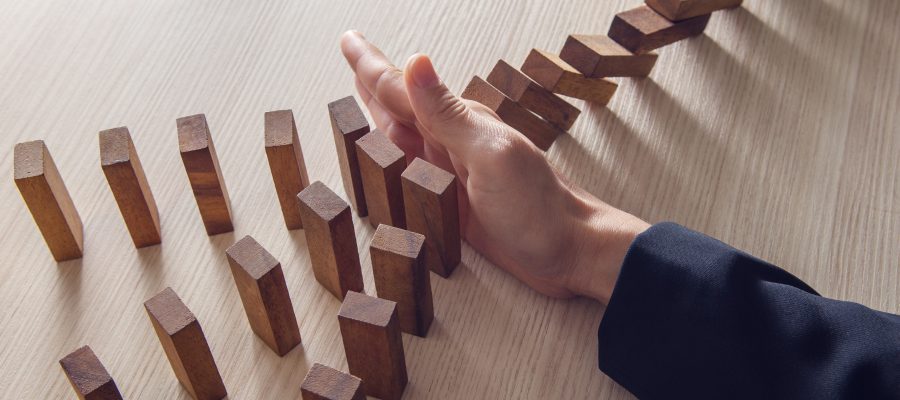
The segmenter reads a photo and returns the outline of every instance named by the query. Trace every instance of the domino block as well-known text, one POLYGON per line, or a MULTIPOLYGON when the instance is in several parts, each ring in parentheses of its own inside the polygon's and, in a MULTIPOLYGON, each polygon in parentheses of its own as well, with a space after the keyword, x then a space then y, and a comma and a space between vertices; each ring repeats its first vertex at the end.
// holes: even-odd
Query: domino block
POLYGON ((95 354, 89 346, 84 346, 63 357, 59 362, 78 398, 82 400, 121 400, 122 396, 114 381, 95 354))
POLYGON ((363 186, 369 214, 369 222, 374 227, 384 224, 400 227, 405 227, 405 219, 401 181, 400 175, 406 167, 406 160, 403 151, 376 129, 356 141, 356 149, 363 186))
POLYGON ((654 52, 635 54, 621 46, 615 41, 604 35, 569 35, 559 57, 587 77, 595 78, 602 77, 645 77, 649 75, 657 60, 658 54, 654 52))
POLYGON ((318 282, 336 297, 342 300, 348 290, 363 291, 363 282, 356 240, 349 205, 323 184, 317 180, 298 194, 301 212, 314 275, 318 282))
POLYGON ((215 149, 204 113, 177 119, 177 124, 180 152, 199 210, 205 228, 209 236, 233 231, 230 202, 226 187, 223 179, 215 149))
POLYGON ((342 179, 345 191, 357 213, 361 217, 368 215, 368 210, 361 175, 359 171, 359 164, 354 143, 364 135, 370 132, 370 128, 365 116, 353 96, 348 96, 328 104, 328 108, 341 171, 342 179))
POLYGON ((329 367, 315 362, 308 372, 301 386, 301 395, 303 400, 366 400, 362 385, 362 380, 356 377, 329 367))
POLYGON ((553 54, 537 49, 532 49, 522 66, 521 70, 539 84, 552 92, 596 103, 602 105, 606 105, 614 94, 618 85, 610 80, 599 78, 588 78, 557 56, 553 54))
POLYGON ((301 337, 281 265, 275 258, 250 236, 246 236, 226 250, 227 259, 252 330, 274 351, 281 357, 301 343, 301 337))
POLYGON ((434 318, 432 294, 429 270, 425 263, 424 245, 425 237, 419 234, 387 225, 379 225, 371 242, 370 250, 373 272, 378 297, 396 302, 400 329, 404 332, 425 337, 434 318))
POLYGON ((679 21, 711 13, 717 11, 730 8, 736 8, 742 5, 743 0, 645 0, 646 5, 653 9, 660 14, 672 21, 679 21))
POLYGON ((703 15, 677 22, 672 22, 646 5, 642 5, 633 9, 622 12, 616 15, 609 29, 608 36, 633 53, 642 54, 693 36, 702 34, 710 18, 710 14, 703 15))
POLYGON ((296 195, 310 183, 292 110, 265 112, 265 149, 276 191, 286 226, 288 230, 299 229, 303 227, 296 195))
POLYGON ((227 393, 221 377, 198 320, 171 288, 167 288, 145 302, 144 305, 156 333, 178 380, 193 398, 200 400, 222 399, 227 393))
POLYGON ((135 247, 140 248, 160 244, 161 240, 160 224, 157 206, 134 145, 130 133, 126 127, 120 127, 99 132, 99 141, 101 164, 102 169, 125 222, 135 247))
POLYGON ((44 142, 38 140, 16 144, 14 151, 14 180, 54 259, 59 262, 82 257, 83 245, 83 231, 82 222, 59 172, 44 142))
POLYGON ((417 157, 402 174, 403 193, 406 213, 407 229, 425 236, 426 262, 430 270, 445 278, 449 277, 461 260, 461 242, 456 177, 449 173, 417 157))
POLYGON ((545 119, 546 121, 564 131, 570 129, 580 114, 580 110, 566 101, 540 86, 526 75, 503 60, 499 60, 487 77, 487 82, 517 103, 545 119))
POLYGON ((341 306, 338 316, 340 330, 350 373, 362 379, 365 394, 385 400, 400 399, 408 381, 404 351, 398 322, 396 302, 373 297, 353 291, 349 291, 341 306))

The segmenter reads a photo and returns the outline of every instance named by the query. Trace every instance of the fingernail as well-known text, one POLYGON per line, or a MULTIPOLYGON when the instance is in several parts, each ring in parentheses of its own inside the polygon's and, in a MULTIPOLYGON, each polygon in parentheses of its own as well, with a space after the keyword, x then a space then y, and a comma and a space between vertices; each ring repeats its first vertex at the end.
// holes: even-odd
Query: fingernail
POLYGON ((441 84, 440 78, 437 74, 429 57, 422 55, 416 55, 413 61, 411 73, 415 83, 419 88, 426 89, 433 88, 441 84))
POLYGON ((349 30, 344 33, 345 38, 346 37, 355 40, 361 40, 359 39, 365 40, 365 38, 362 34, 361 32, 354 30, 349 30))

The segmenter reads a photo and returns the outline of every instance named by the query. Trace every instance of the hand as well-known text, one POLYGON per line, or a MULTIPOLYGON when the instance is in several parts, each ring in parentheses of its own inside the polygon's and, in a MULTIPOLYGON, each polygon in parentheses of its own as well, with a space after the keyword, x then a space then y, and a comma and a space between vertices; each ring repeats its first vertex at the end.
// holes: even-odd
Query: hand
POLYGON ((458 98, 443 84, 427 55, 413 55, 403 71, 391 64, 382 52, 357 32, 349 31, 342 36, 341 49, 356 76, 356 86, 378 128, 404 151, 408 160, 419 157, 455 174, 459 180, 461 232, 466 241, 489 260, 541 293, 554 297, 589 296, 606 303, 610 296, 627 249, 637 234, 647 229, 646 222, 602 202, 586 192, 568 183, 545 159, 542 152, 520 133, 504 123, 489 109, 480 104, 458 98))

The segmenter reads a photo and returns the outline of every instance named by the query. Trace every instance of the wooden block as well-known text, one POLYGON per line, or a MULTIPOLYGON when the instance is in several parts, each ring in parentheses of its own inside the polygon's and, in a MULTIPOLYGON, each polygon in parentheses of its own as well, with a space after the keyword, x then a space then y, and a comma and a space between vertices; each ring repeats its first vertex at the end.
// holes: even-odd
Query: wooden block
POLYGON ((363 282, 356 240, 349 205, 323 184, 317 180, 298 194, 306 238, 314 274, 318 282, 336 297, 342 300, 347 290, 363 291, 363 282))
POLYGON ((157 206, 134 145, 130 133, 126 127, 121 127, 99 132, 99 141, 101 166, 127 227, 135 247, 140 248, 160 244, 161 240, 160 226, 157 206))
POLYGON ((654 52, 636 55, 605 35, 570 35, 567 40, 560 54, 560 58, 588 77, 594 78, 603 77, 645 77, 649 75, 657 60, 658 54, 654 52))
POLYGON ((338 315, 340 330, 350 373, 362 379, 365 394, 385 400, 400 399, 408 381, 404 351, 398 321, 396 305, 393 301, 373 297, 350 290, 343 302, 338 315))
POLYGON ((250 236, 246 236, 226 250, 227 259, 252 330, 274 351, 280 356, 284 356, 301 342, 301 336, 281 265, 275 258, 250 236))
POLYGON ((19 190, 55 260, 59 262, 82 257, 83 245, 83 233, 82 222, 59 172, 44 142, 39 140, 16 144, 14 151, 14 180, 19 190))
POLYGON ((361 217, 367 216, 368 212, 357 156, 354 143, 365 134, 369 133, 370 128, 365 116, 353 96, 348 96, 328 104, 328 108, 345 191, 357 213, 361 217))
POLYGON ((406 167, 406 160, 403 151, 376 129, 356 141, 356 149, 363 186, 369 214, 369 223, 374 227, 384 224, 400 227, 405 227, 405 219, 401 180, 400 176, 406 167))
POLYGON ((552 92, 596 103, 602 105, 606 105, 612 97, 616 90, 618 85, 610 80, 599 78, 588 78, 554 54, 533 48, 520 69, 535 81, 552 92))
POLYGON ((296 195, 310 183, 292 110, 265 112, 265 149, 278 198, 287 229, 299 229, 303 227, 296 195))
POLYGON ((233 231, 230 202, 206 119, 204 113, 177 119, 178 134, 181 157, 183 162, 207 233, 211 236, 217 234, 233 231))
POLYGON ((380 225, 377 229, 370 245, 370 250, 373 272, 378 297, 396 302, 400 328, 404 332, 425 337, 434 318, 430 273, 425 263, 424 243, 425 239, 423 235, 387 225, 380 225))
POLYGON ((224 398, 227 393, 201 327, 194 315, 171 288, 167 288, 144 303, 145 308, 162 346, 177 378, 192 397, 199 400, 224 398))
POLYGON ((301 386, 301 395, 303 400, 366 400, 362 385, 362 380, 356 377, 324 365, 315 362, 308 372, 301 386))
POLYGON ((84 400, 120 400, 122 397, 114 381, 95 354, 89 346, 84 346, 62 358, 59 362, 78 398, 84 400))
POLYGON ((449 173, 417 157, 402 174, 404 200, 406 213, 407 229, 425 236, 426 262, 430 270, 445 278, 449 277, 461 260, 461 242, 456 177, 449 173))
POLYGON ((710 18, 710 14, 703 15, 677 22, 672 22, 645 5, 622 12, 616 15, 609 29, 608 36, 633 53, 642 54, 690 37, 702 34, 710 18))
POLYGON ((488 76, 486 81, 511 99, 531 111, 545 119, 546 121, 564 131, 570 129, 580 114, 580 110, 541 86, 526 75, 503 60, 499 60, 488 76))
POLYGON ((736 8, 741 6, 743 0, 645 0, 645 4, 671 21, 679 21, 711 13, 715 11, 731 8, 736 8))

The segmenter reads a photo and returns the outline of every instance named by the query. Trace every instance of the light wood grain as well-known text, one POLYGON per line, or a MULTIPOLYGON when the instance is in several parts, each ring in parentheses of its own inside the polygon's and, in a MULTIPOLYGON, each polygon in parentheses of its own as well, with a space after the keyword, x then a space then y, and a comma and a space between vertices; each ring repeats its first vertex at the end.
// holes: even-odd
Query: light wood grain
MULTIPOLYGON (((104 364, 126 398, 188 399, 172 373, 141 303, 170 284, 198 316, 232 399, 298 398, 302 379, 314 360, 347 372, 336 315, 341 304, 313 279, 303 231, 286 231, 264 153, 263 112, 279 109, 293 109, 310 174, 344 197, 326 104, 354 91, 352 76, 338 52, 337 40, 343 29, 360 29, 398 63, 417 51, 429 52, 450 86, 459 92, 474 74, 485 76, 500 57, 519 66, 532 47, 558 52, 569 33, 604 34, 614 14, 639 3, 625 0, 524 2, 468 0, 450 2, 396 1, 121 1, 2 0, 0 11, 0 169, 9 173, 0 186, 0 243, 4 261, 0 268, 0 393, 16 393, 19 398, 64 398, 72 392, 56 361, 86 343, 103 356, 104 364), (224 249, 246 233, 255 236, 282 264, 304 342, 282 359, 250 331, 225 258, 224 249), (13 143, 44 138, 85 224, 84 258, 56 265, 12 182, 13 143), (163 245, 135 250, 98 164, 96 131, 126 125, 130 128, 160 210, 163 245), (231 196, 236 232, 207 238, 179 158, 174 118, 204 112, 213 128, 219 159, 231 196)), ((624 80, 607 108, 573 103, 584 110, 568 136, 561 136, 546 155, 574 181, 612 204, 652 222, 672 220, 717 237, 790 270, 826 295, 900 313, 900 68, 900 2, 893 0, 745 0, 744 8, 715 14, 704 35, 664 48, 648 80, 624 80)), ((426 340, 404 335, 410 383, 405 398, 572 398, 623 399, 631 396, 596 369, 596 330, 604 308, 585 300, 555 301, 539 296, 464 246, 463 263, 448 281, 433 276, 435 321, 426 340)), ((375 229, 354 216, 366 287, 374 288, 367 245, 375 229)))

